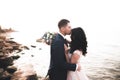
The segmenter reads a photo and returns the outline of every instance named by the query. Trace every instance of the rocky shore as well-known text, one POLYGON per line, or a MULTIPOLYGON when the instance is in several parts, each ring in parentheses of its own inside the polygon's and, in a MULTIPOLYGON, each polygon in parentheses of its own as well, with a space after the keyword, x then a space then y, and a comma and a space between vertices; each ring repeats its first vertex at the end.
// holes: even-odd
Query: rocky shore
MULTIPOLYGON (((14 30, 10 29, 2 29, 0 26, 0 80, 39 80, 37 79, 41 80, 45 78, 41 77, 38 78, 36 71, 33 69, 33 65, 31 64, 25 63, 20 65, 20 62, 16 62, 20 59, 18 58, 21 58, 21 54, 22 55, 26 54, 22 52, 25 50, 29 50, 29 47, 23 45, 19 43, 14 41, 14 38, 9 38, 5 35, 9 32, 11 32, 14 30)), ((35 48, 36 46, 31 45, 32 48, 35 48)), ((35 55, 31 55, 32 58, 35 55)))

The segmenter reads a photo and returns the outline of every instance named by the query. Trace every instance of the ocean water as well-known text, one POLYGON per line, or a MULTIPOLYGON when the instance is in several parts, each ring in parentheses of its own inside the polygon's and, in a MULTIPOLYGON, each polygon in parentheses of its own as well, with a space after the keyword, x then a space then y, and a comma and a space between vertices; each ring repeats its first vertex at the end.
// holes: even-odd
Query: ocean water
MULTIPOLYGON (((81 59, 81 64, 90 80, 120 80, 120 46, 118 42, 118 44, 114 43, 98 41, 98 40, 96 41, 88 39, 88 53, 84 58, 84 55, 81 59)), ((50 46, 49 46, 44 43, 40 43, 36 42, 36 39, 40 38, 42 35, 39 34, 35 35, 28 33, 30 34, 26 33, 16 32, 11 34, 11 37, 14 37, 14 40, 18 42, 28 46, 29 48, 31 45, 35 45, 36 47, 37 48, 32 48, 31 46, 30 50, 26 51, 23 52, 25 53, 18 61, 19 64, 32 64, 34 69, 37 73, 38 77, 43 76, 43 78, 46 74, 49 66, 50 58, 50 46), (34 55, 34 57, 31 57, 31 55, 34 55), (40 49, 41 47, 41 51, 40 49)))
POLYGON ((120 57, 119 59, 120 55, 120 49, 119 51, 120 47, 120 46, 114 45, 109 45, 111 44, 105 45, 100 44, 96 46, 94 46, 90 48, 92 50, 88 50, 88 54, 87 55, 83 60, 83 64, 85 68, 86 72, 90 79, 91 80, 120 80, 120 57))

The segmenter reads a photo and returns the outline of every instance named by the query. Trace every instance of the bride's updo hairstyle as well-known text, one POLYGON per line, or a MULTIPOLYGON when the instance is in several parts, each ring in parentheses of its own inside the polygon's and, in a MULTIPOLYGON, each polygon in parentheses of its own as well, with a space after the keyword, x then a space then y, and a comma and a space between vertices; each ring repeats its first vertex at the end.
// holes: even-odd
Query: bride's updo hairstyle
POLYGON ((76 50, 81 50, 82 51, 84 56, 87 54, 87 43, 86 36, 84 30, 80 27, 72 29, 71 34, 71 41, 72 39, 70 47, 71 49, 70 48, 70 53, 72 53, 76 50))

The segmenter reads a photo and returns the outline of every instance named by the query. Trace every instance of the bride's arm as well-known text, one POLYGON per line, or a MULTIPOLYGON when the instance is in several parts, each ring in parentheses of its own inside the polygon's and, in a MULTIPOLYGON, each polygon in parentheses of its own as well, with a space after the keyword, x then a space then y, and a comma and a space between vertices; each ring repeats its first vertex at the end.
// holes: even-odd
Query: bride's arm
POLYGON ((74 51, 74 52, 71 58, 71 63, 75 63, 75 65, 78 61, 80 57, 81 53, 79 50, 78 50, 74 51))

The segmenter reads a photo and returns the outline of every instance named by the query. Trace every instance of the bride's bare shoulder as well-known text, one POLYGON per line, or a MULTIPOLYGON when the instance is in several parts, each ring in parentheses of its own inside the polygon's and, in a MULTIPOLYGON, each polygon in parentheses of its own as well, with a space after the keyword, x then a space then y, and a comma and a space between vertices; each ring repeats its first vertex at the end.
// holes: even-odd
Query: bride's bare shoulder
POLYGON ((77 63, 81 56, 82 52, 78 50, 75 50, 73 53, 71 60, 71 63, 77 63))
POLYGON ((76 50, 72 53, 75 54, 76 54, 80 56, 81 54, 82 56, 82 51, 78 50, 76 50))

